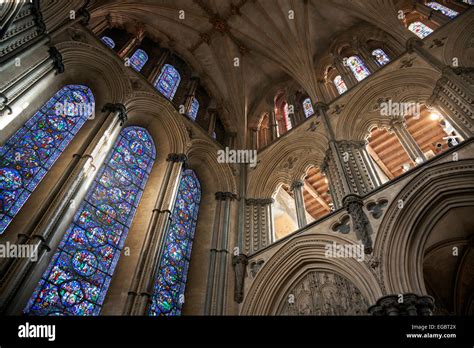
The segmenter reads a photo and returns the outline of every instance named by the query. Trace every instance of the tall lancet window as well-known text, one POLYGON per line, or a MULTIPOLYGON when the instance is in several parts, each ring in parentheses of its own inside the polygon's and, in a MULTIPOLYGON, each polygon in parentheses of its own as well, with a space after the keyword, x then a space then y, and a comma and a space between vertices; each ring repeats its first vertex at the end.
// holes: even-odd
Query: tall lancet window
POLYGON ((372 56, 374 56, 379 66, 383 66, 390 62, 390 60, 386 53, 381 49, 376 49, 372 52, 372 56))
POLYGON ((18 212, 67 146, 94 111, 95 102, 91 90, 87 87, 79 85, 69 85, 62 88, 13 135, 0 149, 0 234, 2 234, 18 212))
POLYGON ((104 36, 100 39, 110 48, 113 49, 115 48, 115 42, 110 37, 104 36))
POLYGON ((344 81, 340 75, 337 75, 334 79, 334 83, 338 92, 340 95, 346 92, 348 88, 347 87, 344 81))
POLYGON ((156 316, 160 315, 173 316, 181 314, 189 264, 201 197, 201 189, 199 181, 194 171, 188 169, 183 171, 178 190, 172 214, 170 226, 166 232, 161 259, 159 265, 154 287, 154 291, 151 305, 149 309, 149 315, 156 316))
POLYGON ((433 31, 431 28, 422 23, 418 21, 411 23, 408 27, 409 30, 411 31, 420 38, 422 39, 431 34, 433 31))
POLYGON ((314 114, 314 110, 312 104, 312 102, 310 98, 306 98, 303 102, 303 106, 305 117, 307 118, 313 115, 314 114))
POLYGON ((188 113, 188 116, 194 121, 196 120, 200 105, 198 100, 195 98, 193 98, 190 109, 188 113))
POLYGON ((370 72, 361 59, 357 56, 352 56, 347 59, 347 63, 349 67, 358 81, 361 81, 371 74, 370 73, 370 72))
POLYGON ((148 56, 145 51, 141 49, 137 49, 134 53, 130 58, 129 60, 130 64, 136 71, 140 72, 148 60, 148 56))
POLYGON ((450 17, 451 18, 455 18, 459 13, 445 6, 440 4, 437 2, 430 2, 426 4, 426 5, 431 8, 442 13, 446 16, 450 17))
POLYGON ((181 77, 179 73, 172 65, 166 64, 162 69, 160 74, 156 80, 154 84, 155 88, 164 96, 169 100, 173 100, 173 99, 181 80, 181 77))
POLYGON ((137 127, 129 127, 122 130, 117 141, 97 174, 95 179, 76 213, 48 267, 31 297, 24 311, 27 315, 68 315, 83 316, 98 315, 100 311, 122 249, 156 156, 154 144, 150 135, 145 129, 137 127))

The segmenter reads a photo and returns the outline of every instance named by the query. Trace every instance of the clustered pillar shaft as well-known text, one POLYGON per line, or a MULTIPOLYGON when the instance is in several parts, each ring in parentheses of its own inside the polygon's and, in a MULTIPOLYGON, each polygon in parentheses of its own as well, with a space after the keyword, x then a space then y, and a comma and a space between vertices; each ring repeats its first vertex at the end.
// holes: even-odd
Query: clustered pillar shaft
POLYGON ((146 315, 150 303, 152 298, 157 269, 159 268, 166 232, 171 221, 171 216, 181 176, 183 166, 187 159, 186 154, 177 154, 173 153, 168 155, 167 161, 168 163, 161 187, 147 229, 146 238, 143 244, 137 266, 127 300, 124 313, 126 315, 146 315))
MULTIPOLYGON (((64 66, 62 62, 62 57, 59 51, 54 47, 50 47, 48 52, 49 56, 38 63, 31 69, 29 69, 8 83, 0 89, 0 117, 6 114, 12 114, 13 110, 16 106, 15 102, 19 101, 21 97, 34 88, 37 83, 57 74, 64 72, 64 66)), ((45 39, 38 43, 44 44, 47 40, 45 39)), ((37 48, 38 44, 33 47, 37 48)))
POLYGON ((236 195, 230 192, 218 192, 215 194, 216 200, 216 208, 210 252, 210 260, 208 280, 205 305, 205 315, 221 315, 225 314, 226 303, 227 275, 229 248, 228 242, 229 240, 231 203, 236 199, 236 195))
POLYGON ((72 173, 63 186, 61 190, 25 244, 30 245, 36 249, 38 254, 38 260, 35 264, 29 259, 18 259, 13 262, 3 276, 0 291, 0 311, 9 314, 19 314, 47 266, 52 256, 56 250, 63 236, 64 232, 71 221, 78 207, 84 198, 98 171, 119 134, 122 127, 127 118, 125 107, 121 104, 106 104, 102 111, 109 113, 105 122, 92 142, 81 157, 72 173))
POLYGON ((426 161, 426 157, 417 143, 413 137, 409 132, 406 127, 407 127, 405 120, 402 118, 393 118, 390 122, 389 132, 393 133, 396 135, 405 151, 413 162, 417 164, 421 163, 422 161, 426 161))
POLYGON ((302 181, 294 181, 291 187, 291 191, 293 191, 296 209, 296 211, 298 227, 301 228, 305 227, 307 224, 306 214, 306 210, 304 204, 304 198, 303 194, 304 182, 302 181))

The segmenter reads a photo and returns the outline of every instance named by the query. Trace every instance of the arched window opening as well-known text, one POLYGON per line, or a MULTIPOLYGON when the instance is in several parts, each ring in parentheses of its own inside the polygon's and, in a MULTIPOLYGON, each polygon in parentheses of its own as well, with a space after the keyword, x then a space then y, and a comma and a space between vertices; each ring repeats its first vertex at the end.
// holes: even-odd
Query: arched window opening
POLYGON ((199 101, 196 99, 198 98, 193 98, 193 100, 191 104, 190 109, 188 113, 188 116, 194 121, 196 121, 197 116, 199 109, 199 101))
POLYGON ((27 315, 67 315, 86 316, 99 314, 142 194, 155 159, 155 147, 151 137, 145 129, 137 127, 129 127, 122 130, 111 152, 110 152, 76 213, 47 269, 33 293, 24 311, 27 315))
POLYGON ((358 81, 361 81, 370 75, 370 72, 361 59, 357 56, 352 56, 347 59, 347 63, 349 67, 358 81))
POLYGON ((181 80, 181 77, 179 73, 172 65, 166 64, 162 69, 160 75, 156 80, 154 84, 155 88, 164 96, 169 100, 173 100, 173 99, 181 80))
POLYGON ((348 90, 347 86, 344 81, 340 75, 337 75, 334 79, 334 83, 338 92, 340 95, 344 93, 348 90))
POLYGON ((312 167, 307 172, 304 184, 304 198, 306 210, 312 219, 308 219, 308 223, 320 219, 333 211, 334 207, 331 196, 328 179, 321 171, 318 167, 312 167))
POLYGON ((429 2, 425 5, 435 10, 440 12, 444 15, 451 18, 455 18, 459 13, 445 6, 440 4, 437 2, 429 2))
POLYGON ((310 98, 306 98, 303 102, 303 108, 306 119, 314 114, 314 111, 311 99, 310 98))
POLYGON ((406 117, 407 129, 414 139, 426 158, 429 159, 437 155, 442 153, 448 149, 459 144, 463 140, 452 125, 438 112, 433 110, 433 111, 424 108, 417 117, 406 117))
POLYGON ((410 158, 404 149, 396 135, 387 131, 386 129, 374 128, 369 135, 369 141, 367 145, 367 152, 375 163, 376 170, 383 184, 384 183, 395 178, 414 167, 416 165, 410 158))
POLYGON ((201 196, 201 189, 199 181, 194 171, 188 169, 183 171, 177 193, 170 224, 165 236, 163 249, 163 253, 160 260, 151 303, 148 313, 153 316, 163 315, 168 316, 173 316, 181 314, 183 302, 182 298, 184 294, 192 248, 195 232, 201 196))
POLYGON ((273 197, 274 203, 272 207, 273 211, 274 227, 274 241, 281 239, 290 234, 298 229, 298 222, 297 218, 295 201, 290 192, 289 187, 281 186, 276 192, 273 197))
POLYGON ((84 124, 88 118, 94 114, 95 102, 91 91, 88 87, 79 85, 69 85, 62 88, 29 119, 24 126, 17 131, 0 149, 0 234, 2 234, 67 146, 84 124))
POLYGON ((105 36, 104 35, 101 39, 109 48, 114 49, 116 45, 115 46, 115 42, 109 37, 105 36))
POLYGON ((418 21, 411 23, 408 27, 408 29, 420 38, 422 39, 431 34, 433 31, 431 28, 422 23, 418 21))
POLYGON ((372 52, 372 56, 374 56, 379 66, 383 66, 390 62, 390 60, 386 53, 381 49, 376 49, 372 52))
POLYGON ((129 62, 132 67, 138 72, 140 72, 148 60, 148 56, 145 51, 141 49, 137 49, 134 54, 130 57, 129 62))

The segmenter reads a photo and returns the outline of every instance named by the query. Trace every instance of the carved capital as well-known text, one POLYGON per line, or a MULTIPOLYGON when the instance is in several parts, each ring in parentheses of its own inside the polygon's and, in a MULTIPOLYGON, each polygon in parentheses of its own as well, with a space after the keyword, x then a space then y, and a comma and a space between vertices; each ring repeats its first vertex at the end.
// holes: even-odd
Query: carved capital
POLYGON ((126 122, 128 118, 126 108, 123 104, 119 103, 106 103, 102 109, 102 113, 103 112, 117 113, 119 119, 121 123, 120 124, 121 126, 126 122))
POLYGON ((245 200, 246 205, 250 206, 267 205, 275 203, 273 198, 265 199, 254 199, 250 198, 245 200))
POLYGON ((292 186, 291 184, 290 190, 293 191, 296 189, 300 188, 304 186, 304 182, 300 180, 295 180, 294 182, 293 180, 292 186))
POLYGON ((216 192, 215 195, 216 200, 224 201, 227 200, 232 200, 237 199, 237 195, 231 192, 216 192))
POLYGON ((423 43, 421 39, 416 37, 411 37, 407 40, 406 44, 406 48, 409 53, 413 53, 417 48, 421 48, 423 45, 423 43))
POLYGON ((187 159, 187 155, 183 154, 169 153, 166 160, 167 162, 182 163, 186 163, 187 159))
POLYGON ((53 62, 53 66, 56 71, 56 75, 64 72, 65 68, 63 62, 63 58, 60 52, 53 46, 51 47, 50 47, 48 51, 49 55, 53 62))
POLYGON ((378 316, 431 316, 435 308, 433 296, 421 296, 411 293, 404 294, 388 295, 380 298, 375 305, 369 307, 368 311, 371 315, 378 316))

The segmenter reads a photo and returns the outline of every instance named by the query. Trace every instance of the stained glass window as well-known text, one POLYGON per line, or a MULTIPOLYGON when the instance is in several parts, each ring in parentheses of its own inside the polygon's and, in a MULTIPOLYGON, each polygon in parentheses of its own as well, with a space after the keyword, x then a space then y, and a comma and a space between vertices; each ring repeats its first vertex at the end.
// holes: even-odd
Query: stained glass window
POLYGON ((181 77, 179 73, 172 65, 167 64, 163 67, 159 76, 156 80, 154 84, 155 88, 168 99, 172 100, 176 92, 181 80, 181 77))
POLYGON ((311 116, 314 114, 314 110, 312 104, 312 102, 310 98, 306 98, 303 102, 303 106, 304 112, 306 118, 311 116))
POLYGON ((360 81, 364 79, 371 74, 361 59, 357 56, 352 56, 347 59, 347 64, 351 70, 358 81, 360 81))
POLYGON ((377 49, 372 52, 372 57, 373 55, 380 66, 384 66, 386 64, 390 62, 390 60, 386 53, 381 49, 377 49))
POLYGON ((157 278, 155 282, 151 305, 149 309, 149 315, 155 316, 160 315, 181 315, 182 303, 182 298, 184 294, 188 270, 201 196, 201 190, 199 181, 193 170, 188 169, 183 171, 178 190, 172 214, 172 219, 165 238, 163 252, 159 265, 157 278))
POLYGON ((418 21, 411 23, 408 28, 411 31, 420 38, 422 39, 429 35, 433 32, 433 30, 424 24, 418 21))
POLYGON ((452 18, 456 17, 459 13, 447 7, 436 2, 430 2, 426 4, 426 5, 431 8, 444 14, 444 15, 449 17, 452 18))
POLYGON ((195 98, 194 97, 188 115, 194 122, 196 120, 199 109, 200 103, 199 105, 199 101, 195 98))
POLYGON ((469 4, 470 5, 474 5, 474 0, 463 0, 463 2, 469 4))
POLYGON ((103 36, 101 40, 109 47, 112 49, 116 48, 115 47, 115 43, 110 37, 104 36, 103 36))
POLYGON ((141 49, 137 49, 131 57, 130 56, 129 62, 132 67, 137 71, 140 72, 141 70, 148 60, 148 56, 145 51, 141 49))
POLYGON ((24 311, 27 315, 98 315, 100 311, 128 232, 155 159, 155 147, 150 135, 145 129, 137 127, 129 127, 122 130, 112 150, 108 155, 75 215, 47 269, 33 293, 24 311))
POLYGON ((340 75, 337 75, 334 80, 334 83, 337 89, 339 94, 342 94, 346 92, 348 88, 347 87, 344 81, 340 75))
POLYGON ((0 148, 0 235, 4 232, 9 224, 24 204, 63 151, 86 121, 94 112, 95 101, 90 89, 80 85, 68 85, 61 89, 0 148))

